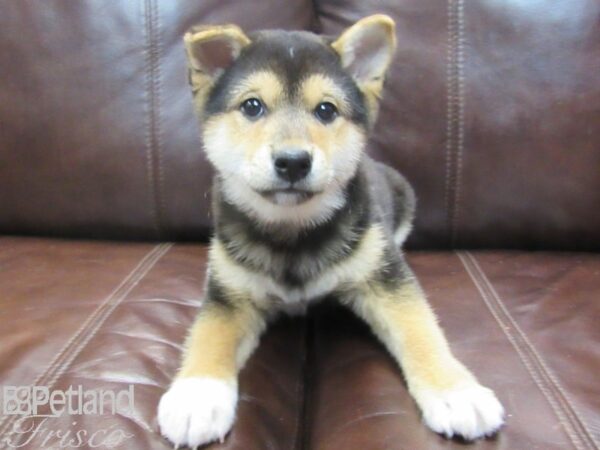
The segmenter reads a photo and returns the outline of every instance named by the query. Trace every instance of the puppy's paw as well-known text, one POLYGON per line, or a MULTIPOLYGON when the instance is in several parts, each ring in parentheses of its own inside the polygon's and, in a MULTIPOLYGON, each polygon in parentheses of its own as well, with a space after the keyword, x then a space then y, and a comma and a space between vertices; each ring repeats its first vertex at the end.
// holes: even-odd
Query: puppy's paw
POLYGON ((228 382, 213 378, 204 378, 196 377, 176 380, 169 389, 162 397, 158 406, 158 422, 162 434, 172 442, 177 447, 186 445, 192 448, 214 441, 222 441, 233 424, 237 400, 237 386, 232 382, 228 382))
POLYGON ((468 440, 473 440, 494 434, 504 423, 504 410, 493 391, 476 383, 469 383, 468 385, 442 391, 426 390, 422 389, 415 393, 415 397, 421 409, 424 421, 430 429, 438 433, 443 434, 447 437, 460 436, 468 440))

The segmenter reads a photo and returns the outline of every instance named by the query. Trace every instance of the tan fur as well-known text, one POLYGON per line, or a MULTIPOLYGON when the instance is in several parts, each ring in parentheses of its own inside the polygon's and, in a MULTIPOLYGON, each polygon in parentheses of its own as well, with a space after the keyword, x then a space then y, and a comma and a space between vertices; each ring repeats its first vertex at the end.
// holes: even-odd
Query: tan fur
MULTIPOLYGON (((182 365, 174 383, 160 401, 158 418, 162 433, 178 446, 183 443, 193 447, 223 438, 233 424, 237 399, 237 374, 258 343, 267 320, 280 312, 303 313, 310 302, 333 294, 365 320, 402 367, 410 391, 422 411, 424 422, 435 432, 475 439, 492 433, 503 424, 503 409, 491 390, 479 385, 473 375, 454 357, 421 288, 392 241, 391 232, 380 222, 389 205, 375 197, 375 190, 358 194, 345 188, 359 169, 357 188, 368 189, 377 181, 373 162, 363 158, 366 139, 365 124, 357 125, 349 117, 353 110, 349 95, 326 74, 306 73, 297 90, 286 86, 284 76, 265 69, 226 81, 229 103, 203 118, 204 105, 215 80, 251 41, 237 25, 194 28, 184 37, 190 63, 190 76, 196 109, 203 122, 203 138, 206 154, 218 173, 214 201, 218 230, 210 245, 206 300, 186 341, 182 365), (293 149, 310 152, 310 174, 290 185, 305 191, 300 195, 281 184, 282 167, 274 164, 274 157, 293 149), (340 220, 339 236, 312 234, 321 241, 317 252, 281 250, 279 242, 288 239, 292 245, 301 234, 329 220, 340 220), (326 124, 314 114, 320 102, 332 102, 341 114, 326 124), (240 109, 242 102, 257 97, 264 105, 263 114, 248 118, 240 109), (234 206, 270 234, 273 240, 264 237, 227 207, 234 206), (384 279, 386 268, 400 279, 384 279), (366 230, 355 225, 367 220, 366 230)), ((331 44, 347 74, 351 75, 366 99, 369 126, 374 123, 385 74, 395 51, 394 21, 387 16, 377 15, 358 21, 331 44)), ((395 237, 400 245, 408 230, 400 228, 395 237)), ((322 48, 335 64, 330 48, 322 48)))
MULTIPOLYGON (((271 121, 264 120, 259 123, 253 123, 248 121, 239 111, 235 110, 227 113, 216 116, 208 120, 205 125, 204 134, 209 135, 217 130, 227 129, 228 141, 243 148, 244 152, 243 156, 247 161, 251 160, 257 152, 269 142, 273 140, 272 136, 276 129, 276 125, 271 121)), ((227 151, 227 146, 214 150, 222 152, 227 151)))
POLYGON ((258 343, 258 338, 264 327, 264 321, 248 303, 238 301, 234 308, 221 307, 217 305, 207 305, 200 313, 191 329, 185 345, 186 350, 184 354, 181 367, 176 378, 207 377, 229 380, 235 379, 238 371, 243 365, 258 343))
POLYGON ((344 152, 348 149, 349 145, 356 145, 363 146, 366 141, 366 136, 363 130, 348 120, 338 119, 326 127, 318 123, 311 123, 308 129, 310 139, 318 149, 322 150, 327 160, 331 160, 336 156, 343 158, 344 152))
POLYGON ((189 77, 192 93, 194 97, 194 111, 197 116, 201 118, 204 116, 204 109, 207 98, 213 83, 212 77, 200 71, 190 70, 189 77))
POLYGON ((350 114, 350 106, 344 92, 333 80, 322 74, 316 74, 308 77, 299 87, 302 94, 302 101, 307 111, 310 115, 306 121, 311 143, 318 149, 323 151, 329 161, 335 152, 343 152, 345 146, 339 144, 352 141, 361 143, 366 140, 363 130, 348 120, 343 116, 350 114), (330 102, 336 106, 341 114, 334 122, 325 126, 316 120, 311 113, 320 102, 330 102))
MULTIPOLYGON (((231 111, 227 113, 212 117, 204 124, 204 135, 210 136, 212 134, 216 134, 225 128, 228 137, 228 141, 237 145, 243 146, 245 159, 250 160, 255 153, 263 146, 269 135, 269 130, 265 123, 255 124, 251 123, 241 115, 240 111, 231 111)), ((217 152, 226 152, 228 147, 224 145, 220 148, 213 149, 217 152)))
POLYGON ((378 283, 370 283, 362 287, 362 295, 351 303, 352 308, 369 323, 372 329, 403 368, 410 391, 424 389, 445 390, 473 380, 473 376, 452 354, 437 320, 416 280, 408 280, 399 288, 392 290, 378 283))
POLYGON ((322 74, 314 74, 306 78, 301 84, 299 89, 301 93, 303 102, 306 108, 309 112, 314 110, 317 105, 322 102, 330 102, 334 104, 342 114, 348 114, 352 111, 342 88, 330 78, 322 74))
MULTIPOLYGON (((250 164, 257 151, 266 146, 275 151, 288 148, 302 148, 313 154, 317 151, 323 152, 325 159, 330 161, 334 153, 343 151, 349 147, 348 143, 364 143, 366 138, 362 129, 343 117, 338 117, 332 124, 324 125, 314 117, 313 111, 317 104, 324 101, 330 101, 342 111, 348 113, 350 107, 340 87, 327 77, 322 75, 313 75, 303 82, 300 89, 301 94, 301 104, 292 103, 284 94, 284 86, 276 74, 270 71, 258 71, 237 83, 233 90, 232 100, 228 112, 210 118, 204 125, 204 134, 209 135, 214 134, 216 129, 226 129, 229 141, 244 148, 244 156, 250 164), (267 109, 265 116, 255 121, 247 120, 239 110, 240 104, 245 100, 254 97, 260 99, 267 109)), ((197 97, 195 102, 202 102, 203 98, 197 97)))
POLYGON ((232 101, 228 108, 237 109, 241 103, 245 100, 256 97, 263 101, 267 108, 271 110, 276 108, 280 105, 284 98, 284 86, 276 73, 266 70, 255 72, 238 82, 231 93, 232 101))
MULTIPOLYGON (((240 271, 250 274, 251 272, 233 260, 220 240, 215 237, 211 242, 209 253, 209 262, 211 270, 211 275, 222 285, 226 285, 231 296, 238 301, 246 297, 254 301, 256 300, 252 294, 252 286, 247 284, 239 278, 241 274, 240 271)), ((268 257, 268 252, 257 256, 264 258, 268 257)), ((267 264, 269 261, 265 261, 267 264)))
POLYGON ((284 86, 276 75, 270 71, 258 71, 243 79, 234 87, 233 100, 228 106, 229 111, 209 119, 204 126, 204 133, 209 134, 217 127, 225 127, 230 140, 244 147, 245 156, 249 161, 261 147, 276 140, 277 135, 281 133, 283 118, 277 116, 273 117, 274 113, 281 105, 284 99, 284 86), (263 101, 268 111, 268 117, 255 121, 251 121, 244 117, 239 108, 242 102, 251 98, 257 98, 263 101))

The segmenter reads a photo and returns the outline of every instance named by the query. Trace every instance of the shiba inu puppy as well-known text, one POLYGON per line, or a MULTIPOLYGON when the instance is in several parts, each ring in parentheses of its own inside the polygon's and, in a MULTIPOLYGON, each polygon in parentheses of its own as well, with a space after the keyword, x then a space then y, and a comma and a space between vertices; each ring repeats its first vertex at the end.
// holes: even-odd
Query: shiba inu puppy
POLYGON ((385 76, 395 48, 394 21, 385 15, 376 15, 362 19, 333 40, 306 32, 264 31, 246 35, 237 25, 195 27, 184 36, 190 68, 189 78, 202 127, 205 150, 216 171, 212 203, 216 230, 210 246, 205 302, 189 334, 181 368, 158 406, 158 421, 162 434, 175 444, 193 447, 224 438, 234 423, 237 398, 237 374, 256 346, 269 320, 280 312, 302 312, 308 304, 331 294, 365 320, 401 366, 410 392, 421 410, 424 422, 435 432, 473 440, 493 433, 503 424, 504 410, 492 391, 480 385, 474 376, 454 357, 421 288, 399 250, 410 229, 415 205, 414 192, 402 176, 391 168, 370 159, 365 153, 366 136, 374 123, 385 76))

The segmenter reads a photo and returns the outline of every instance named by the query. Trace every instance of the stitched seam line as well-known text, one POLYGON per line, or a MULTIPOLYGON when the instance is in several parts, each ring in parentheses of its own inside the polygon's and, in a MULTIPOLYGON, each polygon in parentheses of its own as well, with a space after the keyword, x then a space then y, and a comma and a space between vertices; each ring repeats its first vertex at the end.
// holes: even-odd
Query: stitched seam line
POLYGON ((153 0, 144 0, 144 17, 145 57, 146 73, 145 88, 146 104, 145 108, 146 116, 146 131, 145 135, 146 155, 146 167, 148 188, 150 193, 151 205, 151 214, 156 235, 159 239, 161 232, 160 190, 158 177, 161 172, 160 166, 160 154, 158 134, 158 116, 157 109, 159 97, 157 87, 158 57, 156 33, 156 17, 155 4, 153 0))
POLYGON ((447 225, 448 235, 451 236, 451 225, 450 198, 452 167, 453 120, 454 106, 453 98, 454 86, 453 72, 454 60, 454 11, 452 7, 452 0, 448 0, 447 5, 447 21, 448 25, 447 38, 446 71, 446 103, 446 121, 445 164, 445 203, 447 218, 447 225))
MULTIPOLYGON (((161 244, 148 253, 134 269, 94 312, 79 330, 82 338, 76 337, 71 339, 61 351, 64 357, 58 358, 56 362, 35 381, 32 385, 43 385, 51 389, 56 382, 76 357, 96 334, 98 330, 114 310, 165 253, 171 248, 173 244, 161 244), (82 331, 88 331, 87 336, 82 331), (52 374, 53 370, 57 373, 52 374)), ((20 416, 14 415, 6 424, 4 432, 6 434, 0 441, 0 445, 8 441, 14 430, 8 431, 9 426, 20 416)))
POLYGON ((465 135, 465 80, 464 73, 465 51, 465 13, 464 0, 448 0, 447 7, 448 25, 446 67, 447 91, 446 127, 445 184, 445 198, 448 240, 451 247, 456 247, 458 240, 458 233, 460 198, 460 183, 462 171, 465 135))
POLYGON ((448 239, 451 247, 456 247, 458 240, 459 209, 460 203, 460 184, 464 149, 465 125, 464 115, 465 109, 465 82, 464 71, 465 53, 464 49, 465 33, 465 15, 464 0, 448 0, 447 6, 448 26, 446 65, 447 93, 445 166, 445 198, 448 239))
POLYGON ((154 69, 153 70, 153 87, 154 91, 153 100, 153 116, 154 144, 157 173, 154 179, 158 182, 155 190, 158 209, 159 227, 162 228, 165 212, 164 181, 163 158, 162 116, 161 113, 162 88, 161 56, 162 54, 162 34, 160 24, 159 4, 157 0, 152 1, 152 18, 154 43, 153 62, 154 69))
POLYGON ((74 359, 96 335, 98 331, 107 319, 112 313, 122 302, 131 291, 147 274, 155 265, 169 250, 174 244, 161 244, 157 252, 152 257, 147 260, 145 264, 136 275, 132 277, 129 281, 112 299, 108 304, 108 306, 93 326, 91 331, 80 343, 65 362, 63 362, 54 375, 48 382, 51 386, 56 382, 60 376, 64 374, 74 359))
MULTIPOLYGON (((142 258, 138 264, 92 313, 84 322, 81 326, 49 363, 47 367, 39 374, 33 382, 32 385, 40 385, 41 381, 58 365, 60 364, 68 350, 77 342, 82 334, 90 325, 106 306, 106 305, 116 293, 143 265, 154 253, 158 251, 158 246, 156 246, 142 258)), ((0 425, 10 417, 11 416, 5 416, 0 419, 0 425)), ((0 437, 6 428, 6 427, 0 427, 0 437)))
POLYGON ((560 401, 552 390, 552 385, 532 356, 531 351, 527 347, 527 343, 523 341, 523 336, 519 333, 515 335, 511 333, 511 327, 518 331, 511 322, 494 297, 494 289, 475 259, 469 252, 456 252, 456 253, 479 292, 488 309, 515 350, 519 358, 535 383, 548 402, 575 448, 581 450, 586 448, 568 417, 569 413, 564 410, 560 401))
MULTIPOLYGON (((173 244, 162 244, 153 248, 138 264, 117 287, 88 318, 84 323, 69 340, 49 365, 36 379, 32 385, 43 385, 51 389, 58 379, 67 369, 72 362, 95 335, 104 322, 122 301, 165 253, 171 248, 173 244)), ((9 430, 11 425, 20 416, 10 416, 0 433, 0 448, 6 448, 6 443, 15 430, 9 430)))
POLYGON ((474 255, 467 252, 473 263, 477 269, 481 274, 484 281, 489 287, 489 291, 491 292, 499 307, 506 317, 511 325, 517 332, 525 343, 525 347, 530 353, 531 358, 537 365, 539 370, 545 377, 549 385, 555 389, 555 395, 560 402, 564 410, 569 417, 574 428, 579 434, 579 435, 591 448, 598 449, 598 445, 581 416, 552 371, 535 347, 510 313, 501 298, 481 267, 474 255))
POLYGON ((459 210, 460 205, 461 181, 465 131, 464 132, 465 90, 464 63, 465 59, 464 45, 465 23, 464 0, 458 0, 457 9, 457 17, 458 23, 456 41, 456 71, 457 105, 457 123, 456 160, 454 182, 454 205, 452 211, 452 224, 451 243, 454 248, 457 244, 458 238, 459 210))
POLYGON ((515 349, 517 354, 532 378, 550 405, 572 442, 575 448, 579 450, 583 448, 580 441, 571 428, 556 401, 545 384, 518 342, 516 337, 510 331, 510 327, 508 327, 500 317, 498 311, 493 305, 489 294, 482 283, 480 276, 476 269, 462 253, 457 252, 458 256, 470 277, 479 291, 482 298, 488 309, 511 344, 515 349))
POLYGON ((309 332, 314 331, 309 329, 308 322, 310 319, 307 318, 303 320, 303 357, 301 367, 301 372, 298 376, 298 380, 296 386, 296 394, 300 407, 297 413, 294 426, 293 439, 291 445, 292 450, 304 450, 306 447, 306 439, 305 434, 301 430, 307 426, 308 400, 307 396, 309 392, 307 385, 308 381, 307 377, 309 344, 310 336, 309 332))

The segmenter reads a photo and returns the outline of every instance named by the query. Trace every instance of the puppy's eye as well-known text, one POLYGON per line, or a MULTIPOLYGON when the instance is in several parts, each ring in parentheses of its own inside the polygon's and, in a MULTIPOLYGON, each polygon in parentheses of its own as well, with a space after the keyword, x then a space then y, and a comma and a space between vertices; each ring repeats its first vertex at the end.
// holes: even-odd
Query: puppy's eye
POLYGON ((315 114, 320 121, 326 124, 333 122, 338 115, 338 111, 335 105, 329 102, 323 102, 318 104, 314 111, 315 114))
POLYGON ((252 119, 256 119, 264 114, 264 105, 259 99, 255 98, 251 98, 241 102, 240 109, 245 116, 252 119))

